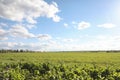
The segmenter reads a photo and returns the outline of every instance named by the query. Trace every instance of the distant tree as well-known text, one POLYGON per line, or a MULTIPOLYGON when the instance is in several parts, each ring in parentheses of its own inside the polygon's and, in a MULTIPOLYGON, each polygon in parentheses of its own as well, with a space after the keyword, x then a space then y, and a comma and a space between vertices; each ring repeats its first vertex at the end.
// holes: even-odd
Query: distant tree
POLYGON ((21 49, 20 52, 24 52, 25 51, 21 49))

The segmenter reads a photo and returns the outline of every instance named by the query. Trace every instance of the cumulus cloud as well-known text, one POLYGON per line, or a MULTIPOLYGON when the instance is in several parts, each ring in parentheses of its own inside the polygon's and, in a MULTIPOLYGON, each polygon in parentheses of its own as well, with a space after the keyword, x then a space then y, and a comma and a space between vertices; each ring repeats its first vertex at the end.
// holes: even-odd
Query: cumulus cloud
POLYGON ((84 29, 90 27, 90 23, 89 22, 81 21, 83 22, 79 22, 78 25, 78 30, 84 29))
POLYGON ((23 22, 25 20, 29 23, 33 23, 31 24, 37 23, 36 18, 43 16, 44 17, 51 18, 54 20, 52 21, 59 22, 61 18, 57 15, 56 15, 60 10, 58 8, 57 4, 54 2, 53 2, 50 4, 49 4, 43 0, 0 0, 0 17, 6 19, 8 19, 14 21, 23 22))
POLYGON ((74 42, 78 40, 76 39, 72 39, 68 38, 70 39, 64 39, 61 41, 66 42, 74 42))
POLYGON ((48 40, 52 39, 52 36, 48 34, 35 34, 31 33, 28 29, 30 29, 36 26, 32 25, 28 25, 22 24, 16 24, 14 25, 13 25, 9 28, 11 29, 5 30, 1 28, 0 29, 0 40, 7 40, 8 38, 8 36, 15 38, 17 37, 22 38, 26 38, 24 39, 28 38, 32 38, 41 40, 45 41, 43 40, 48 40))
POLYGON ((30 43, 16 42, 0 42, 0 49, 19 49, 17 50, 21 49, 26 50, 41 51, 46 51, 50 50, 51 46, 51 44, 49 43, 39 43, 41 42, 34 43, 30 43))
MULTIPOLYGON (((69 50, 74 51, 74 50, 78 51, 83 50, 119 50, 120 46, 120 36, 111 36, 99 35, 101 36, 96 36, 92 37, 93 39, 89 41, 86 42, 82 42, 82 44, 80 41, 74 42, 76 43, 71 43, 61 42, 57 40, 55 40, 53 39, 46 42, 41 41, 39 42, 28 43, 18 42, 0 42, 0 49, 22 49, 26 50, 26 49, 30 50, 39 51, 65 51, 69 50)), ((85 39, 81 38, 81 41, 85 39)), ((89 40, 90 36, 88 39, 89 40)), ((68 41, 70 40, 69 38, 68 41)), ((66 40, 67 42, 67 39, 66 40)))
POLYGON ((107 28, 111 28, 116 27, 116 25, 111 23, 103 23, 105 24, 96 25, 99 27, 107 28))
POLYGON ((6 35, 6 31, 2 29, 0 29, 0 36, 2 36, 6 35))
POLYGON ((53 38, 48 34, 40 34, 36 37, 40 40, 49 40, 53 38))
POLYGON ((27 38, 31 38, 35 37, 35 35, 31 33, 24 27, 21 25, 17 24, 13 26, 12 27, 9 31, 10 35, 12 35, 14 37, 18 37, 27 38))
POLYGON ((2 29, 0 29, 0 40, 7 40, 9 38, 5 37, 8 35, 7 31, 6 31, 2 29))
POLYGON ((77 24, 77 22, 73 21, 72 20, 72 24, 77 24))
POLYGON ((27 27, 25 28, 32 29, 37 27, 34 25, 30 25, 28 24, 23 26, 27 27))
POLYGON ((0 37, 0 40, 8 40, 8 37, 0 37))
POLYGON ((2 23, 2 21, 0 24, 0 28, 5 27, 9 26, 5 23, 2 23))
POLYGON ((25 28, 30 30, 34 28, 37 28, 37 26, 33 24, 16 24, 24 27, 25 27, 25 28))
POLYGON ((65 26, 63 27, 68 27, 68 24, 66 23, 62 24, 65 26))
POLYGON ((102 35, 104 36, 98 36, 100 37, 96 36, 92 37, 92 40, 91 40, 88 38, 89 41, 88 41, 84 43, 85 42, 81 43, 82 42, 75 44, 66 44, 68 43, 64 44, 64 49, 67 50, 78 50, 76 51, 85 50, 119 50, 120 48, 120 36, 113 36, 115 37, 111 36, 106 36, 102 35))
POLYGON ((14 45, 18 45, 18 43, 14 42, 0 42, 0 49, 12 49, 16 46, 14 45))

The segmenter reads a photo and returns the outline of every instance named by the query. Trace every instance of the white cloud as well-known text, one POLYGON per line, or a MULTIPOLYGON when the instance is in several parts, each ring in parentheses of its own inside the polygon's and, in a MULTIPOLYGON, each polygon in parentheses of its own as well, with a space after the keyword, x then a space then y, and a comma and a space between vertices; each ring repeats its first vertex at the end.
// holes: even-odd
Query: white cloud
POLYGON ((78 30, 84 29, 90 27, 90 23, 88 22, 83 21, 79 23, 78 24, 78 28, 77 26, 78 30))
POLYGON ((25 19, 28 23, 32 23, 33 24, 37 22, 36 19, 37 18, 43 16, 48 18, 52 18, 54 20, 52 21, 59 22, 61 18, 57 15, 56 15, 60 10, 58 8, 57 4, 54 2, 50 4, 49 4, 43 0, 0 0, 0 17, 6 19, 8 19, 14 21, 23 22, 25 19))
POLYGON ((23 24, 23 26, 29 29, 37 28, 36 27, 36 26, 31 24, 23 24))
POLYGON ((120 45, 120 36, 114 35, 115 36, 101 35, 97 35, 99 36, 95 36, 94 39, 95 40, 90 41, 87 43, 86 43, 84 47, 87 46, 88 49, 95 50, 119 50, 120 48, 119 49, 120 45))
POLYGON ((72 39, 68 38, 70 39, 64 39, 61 41, 66 42, 75 42, 79 40, 75 39, 72 39))
POLYGON ((0 29, 0 40, 6 40, 10 37, 7 36, 15 36, 12 38, 16 37, 25 38, 30 38, 39 39, 39 42, 28 43, 14 42, 9 42, 1 41, 0 44, 0 49, 26 49, 40 51, 57 51, 55 50, 59 51, 72 50, 70 51, 75 50, 119 50, 120 48, 120 36, 118 35, 99 35, 95 36, 85 35, 81 37, 76 38, 72 39, 74 38, 59 38, 61 37, 55 38, 48 34, 36 34, 36 35, 31 33, 27 28, 20 24, 16 24, 16 25, 11 26, 9 30, 5 30, 1 28, 0 29))
MULTIPOLYGON (((73 41, 73 43, 71 42, 66 43, 66 42, 61 42, 58 40, 56 40, 52 39, 46 42, 45 40, 45 42, 43 41, 30 43, 16 42, 0 42, 0 49, 24 49, 39 51, 65 51, 69 50, 71 51, 78 50, 76 51, 85 50, 119 50, 120 48, 120 36, 111 36, 99 35, 101 36, 97 36, 91 37, 94 39, 90 40, 89 40, 90 36, 89 38, 87 37, 89 41, 86 42, 80 42, 85 39, 81 38, 81 40, 74 43, 73 41)), ((68 40, 72 40, 70 39, 68 39, 68 40)), ((67 42, 67 38, 66 40, 67 42)))
POLYGON ((0 40, 7 40, 9 38, 5 37, 8 35, 7 31, 6 31, 2 29, 0 29, 0 40))
POLYGON ((13 49, 15 45, 18 45, 18 43, 14 42, 0 42, 0 49, 13 49))
POLYGON ((2 21, 0 24, 0 28, 5 27, 9 26, 5 23, 2 23, 2 21))
POLYGON ((29 50, 40 51, 50 51, 51 46, 54 46, 52 44, 48 43, 39 43, 41 42, 30 43, 16 42, 0 42, 0 49, 16 49, 21 50, 19 49, 27 50, 25 49, 29 50))
POLYGON ((26 21, 29 23, 34 24, 38 22, 36 21, 32 18, 30 16, 26 18, 26 21))
POLYGON ((63 27, 68 27, 68 24, 66 23, 62 24, 65 26, 63 27))
POLYGON ((2 36, 6 35, 6 31, 2 29, 0 29, 0 36, 2 36))
POLYGON ((77 22, 73 21, 72 20, 72 24, 77 24, 77 22))
POLYGON ((106 28, 111 28, 116 27, 116 25, 111 23, 107 23, 98 25, 96 26, 106 28))
MULTIPOLYGON (((119 50, 120 48, 120 36, 114 35, 115 36, 111 35, 113 36, 107 35, 100 35, 96 36, 92 36, 92 37, 85 36, 79 39, 76 39, 79 41, 74 42, 76 41, 72 42, 64 43, 59 44, 62 45, 61 49, 63 50, 67 50, 65 51, 69 50, 73 51, 76 50, 74 51, 78 50, 76 51, 85 50, 119 50), (88 39, 87 40, 87 41, 84 40, 88 39)), ((67 39, 66 40, 67 42, 67 39)))
POLYGON ((4 41, 9 39, 6 37, 0 37, 0 40, 3 40, 4 41))
POLYGON ((43 40, 49 40, 53 38, 48 34, 39 34, 37 37, 38 39, 43 40))
POLYGON ((10 35, 12 35, 14 37, 18 37, 27 38, 31 38, 35 37, 35 35, 31 33, 24 27, 21 25, 17 24, 13 26, 12 27, 9 31, 10 35))
POLYGON ((56 14, 53 18, 53 21, 58 22, 62 19, 58 16, 56 14))
POLYGON ((25 38, 26 39, 26 38, 34 38, 34 39, 38 39, 44 41, 52 39, 52 36, 48 34, 34 34, 30 32, 30 33, 28 29, 34 28, 33 27, 37 27, 33 25, 26 25, 26 24, 16 24, 11 26, 9 30, 4 30, 4 29, 0 28, 0 40, 7 40, 8 38, 7 36, 9 36, 9 37, 13 37, 13 38, 19 37, 19 38, 25 38), (27 29, 27 28, 29 28, 27 29))

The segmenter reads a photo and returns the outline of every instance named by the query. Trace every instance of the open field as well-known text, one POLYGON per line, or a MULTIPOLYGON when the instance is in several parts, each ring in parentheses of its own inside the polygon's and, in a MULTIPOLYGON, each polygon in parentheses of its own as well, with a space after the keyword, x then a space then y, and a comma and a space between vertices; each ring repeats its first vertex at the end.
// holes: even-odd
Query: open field
POLYGON ((0 56, 0 80, 5 80, 9 79, 18 80, 120 80, 120 52, 115 53, 113 52, 105 53, 107 52, 44 52, 42 53, 38 52, 36 53, 1 53, 0 56))
POLYGON ((94 52, 45 52, 41 53, 37 52, 39 53, 6 53, 0 54, 0 63, 13 63, 24 62, 39 63, 47 62, 56 63, 74 64, 78 63, 76 64, 95 64, 108 65, 106 64, 111 65, 120 65, 120 53, 118 52, 116 53, 112 52, 108 53, 104 52, 96 52, 98 53, 94 52))

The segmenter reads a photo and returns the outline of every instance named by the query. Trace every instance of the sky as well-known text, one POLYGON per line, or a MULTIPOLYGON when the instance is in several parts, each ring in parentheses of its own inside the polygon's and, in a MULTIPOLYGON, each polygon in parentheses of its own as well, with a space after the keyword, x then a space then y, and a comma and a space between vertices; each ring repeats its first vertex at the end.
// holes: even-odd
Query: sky
POLYGON ((40 51, 74 51, 93 50, 120 50, 120 22, 119 24, 120 18, 120 0, 0 0, 0 49, 14 49, 12 50, 19 49, 27 50, 40 51))

